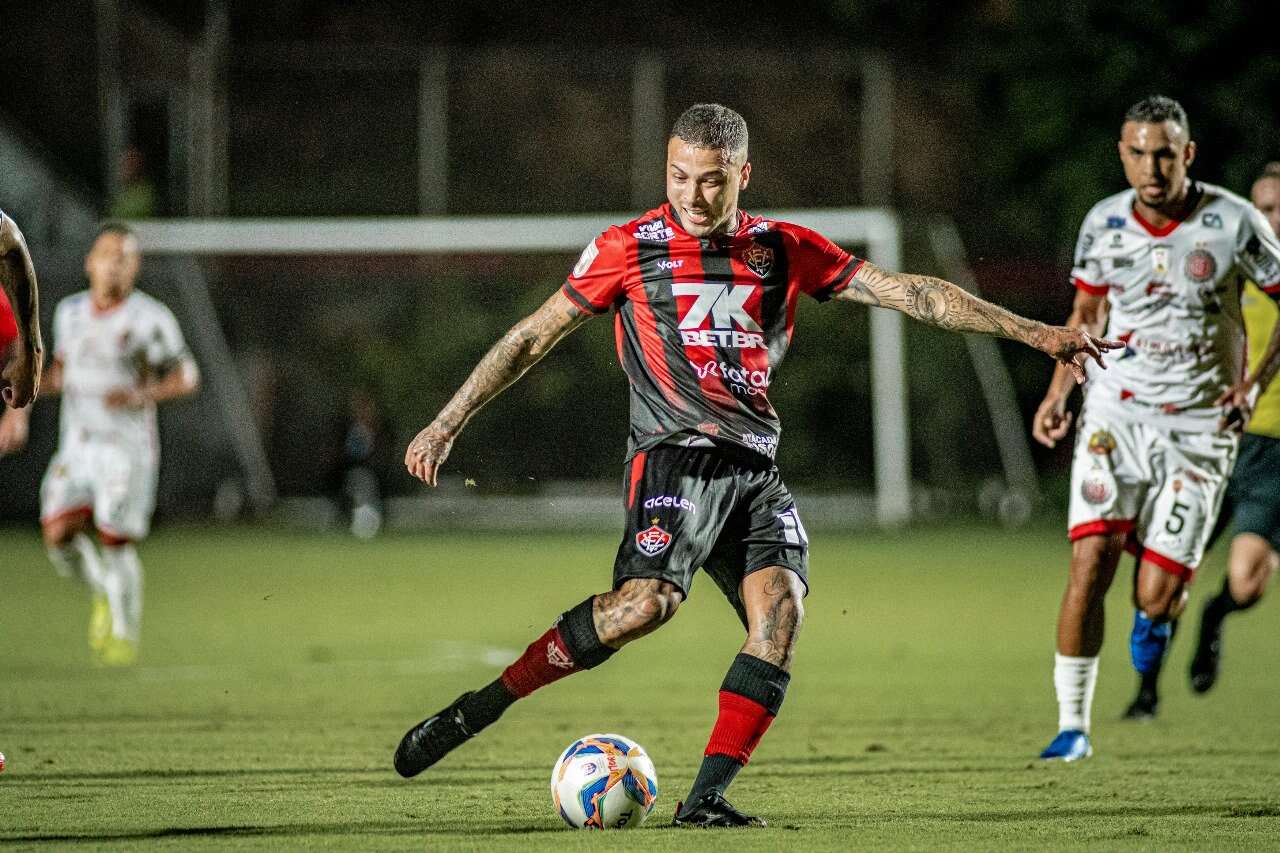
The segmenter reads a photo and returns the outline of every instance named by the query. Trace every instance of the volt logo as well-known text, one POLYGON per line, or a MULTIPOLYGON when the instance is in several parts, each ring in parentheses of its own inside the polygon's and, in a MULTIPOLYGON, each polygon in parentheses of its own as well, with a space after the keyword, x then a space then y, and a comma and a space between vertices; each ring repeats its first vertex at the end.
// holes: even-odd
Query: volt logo
POLYGON ((697 329, 702 327, 710 315, 712 328, 723 329, 740 329, 751 332, 761 332, 762 329, 746 310, 745 303, 758 288, 752 285, 725 285, 702 283, 673 283, 673 293, 677 296, 692 296, 696 298, 679 321, 679 329, 697 329))

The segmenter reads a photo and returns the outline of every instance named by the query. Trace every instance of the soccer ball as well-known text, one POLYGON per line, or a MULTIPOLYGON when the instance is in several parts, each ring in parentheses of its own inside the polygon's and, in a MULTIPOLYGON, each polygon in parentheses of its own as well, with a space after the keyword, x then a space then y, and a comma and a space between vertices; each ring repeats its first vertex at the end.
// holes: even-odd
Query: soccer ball
POLYGON ((618 734, 593 734, 577 740, 568 747, 555 764, 550 784, 553 801, 561 817, 570 827, 604 829, 637 827, 644 821, 653 809, 658 795, 656 772, 653 763, 643 748, 632 740, 618 734))

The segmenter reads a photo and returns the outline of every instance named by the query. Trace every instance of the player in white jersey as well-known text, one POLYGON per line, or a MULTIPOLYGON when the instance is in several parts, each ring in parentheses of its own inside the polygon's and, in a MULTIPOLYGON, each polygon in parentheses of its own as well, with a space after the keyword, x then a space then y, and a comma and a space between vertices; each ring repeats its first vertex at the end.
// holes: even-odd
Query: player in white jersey
MULTIPOLYGON (((1073 460, 1069 523, 1072 552, 1068 582, 1059 612, 1054 677, 1059 706, 1059 732, 1040 757, 1072 761, 1090 755, 1090 711, 1104 626, 1104 600, 1123 549, 1139 556, 1133 591, 1136 613, 1130 652, 1139 674, 1158 670, 1170 637, 1170 622, 1185 605, 1185 589, 1203 555, 1235 456, 1239 431, 1266 370, 1246 374, 1240 296, 1244 278, 1270 281, 1280 260, 1280 245, 1261 215, 1246 200, 1217 187, 1188 180, 1187 171, 1196 155, 1184 110, 1170 98, 1152 96, 1131 107, 1122 126, 1119 152, 1130 189, 1102 201, 1091 210, 1081 228, 1073 272, 1077 293, 1069 324, 1127 343, 1106 372, 1090 369, 1073 460)), ((1036 439, 1050 447, 1066 436, 1072 419, 1066 409, 1071 376, 1056 372, 1032 426, 1036 439)), ((1270 359, 1280 352, 1280 342, 1273 338, 1270 359)))
POLYGON ((54 356, 44 384, 48 391, 62 394, 59 446, 41 486, 41 523, 50 558, 61 574, 84 579, 95 595, 89 642, 103 663, 128 665, 136 658, 142 611, 142 568, 133 544, 147 535, 155 499, 159 457, 155 404, 190 395, 198 388, 199 374, 172 313, 162 303, 134 289, 142 261, 136 237, 121 223, 104 223, 84 263, 90 287, 61 301, 55 311, 53 327, 54 356), (96 548, 86 534, 91 520, 102 547, 96 548))

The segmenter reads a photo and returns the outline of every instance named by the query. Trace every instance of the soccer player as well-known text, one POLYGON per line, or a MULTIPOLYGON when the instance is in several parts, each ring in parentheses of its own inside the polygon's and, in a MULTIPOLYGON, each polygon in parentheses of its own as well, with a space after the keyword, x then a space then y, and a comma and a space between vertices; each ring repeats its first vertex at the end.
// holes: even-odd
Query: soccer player
MULTIPOLYGON (((1072 551, 1068 580, 1058 619, 1054 680, 1059 707, 1059 731, 1040 758, 1074 760, 1091 755, 1090 715, 1104 626, 1104 599, 1126 546, 1138 556, 1133 595, 1136 612, 1130 647, 1134 668, 1142 675, 1158 670, 1170 637, 1170 622, 1185 606, 1185 587, 1201 561, 1236 453, 1239 423, 1247 416, 1252 392, 1269 381, 1278 347, 1272 341, 1267 363, 1246 376, 1240 298, 1243 277, 1250 276, 1268 286, 1277 282, 1280 245, 1259 212, 1231 192, 1187 178, 1196 150, 1183 108, 1173 99, 1152 95, 1131 107, 1123 121, 1118 149, 1129 189, 1103 200, 1090 211, 1081 227, 1073 272, 1076 294, 1069 325, 1124 341, 1126 347, 1107 372, 1090 371, 1073 459, 1069 529, 1072 551)), ((1057 370, 1032 425, 1035 438, 1050 448, 1066 435, 1072 422, 1066 407, 1072 383, 1066 370, 1057 370)))
MULTIPOLYGON (((1231 542, 1227 574, 1217 595, 1207 601, 1202 612, 1197 648, 1190 667, 1191 685, 1196 692, 1205 693, 1215 685, 1220 667, 1223 620, 1232 613, 1249 609, 1261 599, 1270 579, 1280 565, 1280 384, 1272 384, 1259 398, 1241 442, 1239 458, 1231 479, 1229 501, 1233 508, 1234 534, 1231 542)), ((1274 266, 1268 271, 1270 284, 1256 279, 1245 286, 1243 313, 1248 334, 1250 367, 1256 370, 1265 357, 1265 347, 1275 329, 1279 312, 1274 300, 1280 299, 1280 268, 1274 266)), ((1251 199, 1276 234, 1280 234, 1280 162, 1269 164, 1251 188, 1251 199)))
POLYGON ((631 421, 625 476, 625 533, 617 553, 611 589, 570 608, 492 683, 463 696, 406 732, 394 756, 395 769, 406 778, 421 772, 500 717, 509 705, 555 680, 602 664, 628 643, 652 632, 674 616, 701 566, 733 605, 748 633, 719 690, 719 713, 693 788, 676 810, 675 824, 698 826, 764 825, 728 804, 723 793, 759 743, 783 703, 807 588, 807 538, 795 504, 774 463, 780 428, 767 394, 791 338, 795 307, 800 295, 890 308, 940 328, 1003 336, 1028 344, 1054 357, 1084 378, 1083 363, 1120 344, 1100 341, 1085 332, 1027 321, 937 278, 888 272, 850 255, 810 229, 749 215, 737 206, 751 176, 746 123, 739 114, 718 104, 697 104, 678 117, 668 141, 665 204, 622 226, 611 227, 587 246, 562 288, 497 342, 438 416, 412 441, 405 455, 409 472, 431 485, 463 427, 480 408, 542 358, 559 340, 592 316, 613 310, 618 354, 630 385, 631 421))
MULTIPOLYGON (((37 279, 29 251, 22 233, 15 222, 0 210, 0 395, 6 406, 18 409, 29 405, 38 394, 42 372, 43 349, 39 319, 37 279)), ((9 417, 6 412, 0 419, 0 456, 5 453, 9 439, 9 417)))
POLYGON ((60 574, 86 581, 94 597, 88 639, 99 660, 108 665, 129 665, 136 660, 142 613, 143 570, 134 545, 147 534, 154 505, 158 468, 156 403, 192 395, 198 388, 200 374, 171 311, 158 301, 134 288, 142 263, 137 239, 125 224, 103 223, 84 263, 90 289, 65 298, 56 307, 53 326, 54 354, 46 380, 47 391, 62 394, 59 445, 41 486, 41 524, 49 557, 60 574), (91 520, 102 547, 97 549, 86 533, 91 520))

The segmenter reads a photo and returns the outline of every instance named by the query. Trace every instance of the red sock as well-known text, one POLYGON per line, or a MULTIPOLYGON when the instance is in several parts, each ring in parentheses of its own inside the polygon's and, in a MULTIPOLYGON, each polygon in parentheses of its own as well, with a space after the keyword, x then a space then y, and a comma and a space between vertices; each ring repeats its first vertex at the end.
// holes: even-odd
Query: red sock
POLYGON ((704 754, 708 756, 718 754, 727 756, 744 765, 748 762, 751 755, 775 717, 766 707, 737 693, 721 690, 719 694, 719 713, 704 754))
POLYGON ((559 626, 554 626, 529 645, 521 657, 507 668, 501 675, 502 684, 516 697, 523 698, 539 688, 575 672, 578 668, 561 635, 559 626))

